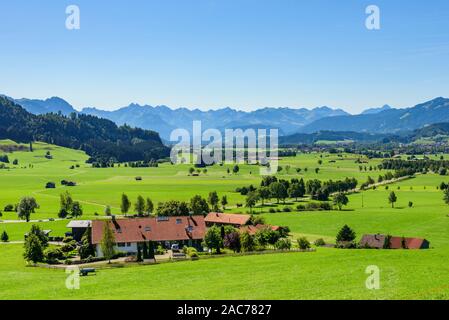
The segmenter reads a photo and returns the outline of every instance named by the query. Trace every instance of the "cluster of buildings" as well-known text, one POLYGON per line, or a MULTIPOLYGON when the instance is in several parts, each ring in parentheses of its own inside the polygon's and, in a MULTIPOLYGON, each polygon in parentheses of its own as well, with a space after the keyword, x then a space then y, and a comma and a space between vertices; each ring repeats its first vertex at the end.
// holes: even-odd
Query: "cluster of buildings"
POLYGON ((250 215, 236 214, 210 213, 206 217, 200 216, 147 217, 143 218, 122 219, 83 221, 73 220, 66 226, 72 230, 65 235, 72 236, 76 241, 80 241, 85 232, 91 228, 92 242, 95 248, 97 256, 103 256, 101 249, 101 242, 103 238, 103 231, 107 222, 113 233, 116 243, 116 250, 130 255, 137 254, 139 245, 150 241, 165 248, 170 248, 174 243, 181 247, 185 246, 192 247, 202 250, 202 244, 208 228, 214 225, 223 226, 229 225, 241 230, 243 232, 248 232, 253 235, 260 229, 268 227, 278 231, 281 228, 276 226, 258 225, 255 226, 251 224, 251 219, 250 215))

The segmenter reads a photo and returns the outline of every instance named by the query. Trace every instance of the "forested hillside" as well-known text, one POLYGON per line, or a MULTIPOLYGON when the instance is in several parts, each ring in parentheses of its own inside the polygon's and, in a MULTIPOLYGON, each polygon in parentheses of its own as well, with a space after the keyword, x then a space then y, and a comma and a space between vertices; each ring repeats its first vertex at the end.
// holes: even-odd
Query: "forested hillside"
POLYGON ((4 97, 0 97, 0 139, 10 139, 20 142, 41 141, 66 147, 83 150, 91 157, 91 161, 106 161, 115 160, 119 162, 158 159, 169 156, 169 149, 163 145, 157 132, 124 126, 118 127, 114 122, 93 116, 73 113, 68 116, 57 114, 33 115, 15 103, 4 97))

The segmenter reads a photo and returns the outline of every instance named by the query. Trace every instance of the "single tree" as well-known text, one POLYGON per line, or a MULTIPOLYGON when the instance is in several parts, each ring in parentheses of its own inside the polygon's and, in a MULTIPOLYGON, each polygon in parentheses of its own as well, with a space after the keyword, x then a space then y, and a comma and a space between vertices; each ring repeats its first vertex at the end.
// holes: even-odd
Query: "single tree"
POLYGON ((310 242, 308 241, 306 237, 302 237, 298 239, 297 240, 299 249, 304 250, 306 250, 310 248, 311 246, 310 242))
POLYGON ((224 195, 221 200, 221 204, 224 212, 226 209, 226 207, 228 203, 228 200, 226 195, 224 195))
POLYGON ((240 233, 235 231, 224 235, 224 247, 225 247, 235 252, 241 252, 240 233))
POLYGON ((192 175, 195 171, 196 170, 192 167, 190 168, 189 169, 189 175, 192 175))
POLYGON ((78 250, 81 259, 85 259, 91 256, 95 256, 95 250, 92 244, 91 235, 91 230, 89 227, 84 234, 81 239, 81 244, 78 250))
POLYGON ((73 201, 73 200, 69 192, 67 191, 64 193, 60 194, 60 209, 58 215, 58 217, 62 218, 66 218, 70 213, 72 209, 73 201))
POLYGON ((82 216, 83 212, 82 206, 81 205, 78 201, 74 201, 72 205, 71 212, 71 213, 74 218, 78 218, 78 217, 82 216))
POLYGON ((112 211, 110 206, 108 204, 105 208, 104 212, 106 216, 110 216, 112 215, 112 211))
POLYGON ((0 240, 3 242, 7 242, 9 241, 9 237, 6 231, 3 231, 1 235, 0 240))
POLYGON ((347 225, 346 225, 342 227, 342 228, 338 233, 336 239, 336 241, 337 243, 342 242, 351 242, 355 240, 356 236, 355 232, 347 225))
POLYGON ((219 198, 217 192, 215 191, 211 192, 210 191, 208 199, 210 206, 211 204, 212 209, 214 212, 218 212, 219 210, 218 206, 219 202, 219 198))
POLYGON ((349 200, 347 196, 344 193, 340 192, 341 193, 336 194, 333 199, 333 204, 337 206, 339 209, 340 212, 342 210, 342 206, 346 206, 348 204, 349 200))
POLYGON ((252 210, 257 203, 258 199, 259 201, 259 197, 257 193, 258 192, 253 191, 251 192, 249 192, 246 198, 246 207, 250 208, 250 213, 252 213, 252 210))
POLYGON ((408 207, 411 208, 413 207, 413 202, 411 201, 408 202, 408 207))
POLYGON ((446 188, 444 191, 444 196, 443 198, 445 203, 449 205, 449 188, 446 188))
POLYGON ((207 215, 209 212, 210 211, 209 206, 206 200, 205 199, 198 195, 197 195, 193 197, 190 202, 190 209, 194 215, 207 215))
POLYGON ((135 212, 140 216, 142 216, 144 214, 145 208, 145 202, 144 198, 140 195, 139 195, 135 204, 135 212))
POLYGON ((145 213, 148 217, 149 216, 153 213, 154 209, 154 205, 151 199, 147 197, 146 199, 145 208, 145 213))
POLYGON ((221 234, 221 229, 215 225, 208 229, 206 233, 204 241, 207 247, 211 249, 215 249, 218 255, 220 252, 220 250, 223 246, 223 240, 221 234))
POLYGON ((395 202, 397 202, 397 197, 395 193, 394 192, 393 190, 389 195, 388 202, 389 200, 389 202, 392 206, 393 209, 394 207, 395 202))
POLYGON ((41 242, 37 236, 31 233, 27 236, 24 247, 25 249, 24 253, 24 257, 27 262, 33 262, 35 265, 38 261, 39 262, 43 261, 44 257, 43 252, 43 247, 41 242))
POLYGON ((233 168, 233 173, 236 174, 238 173, 240 169, 238 165, 235 165, 233 168))
POLYGON ((104 256, 106 260, 110 261, 114 255, 115 251, 114 249, 115 243, 115 238, 109 224, 109 221, 108 221, 104 223, 103 230, 103 236, 101 242, 101 249, 104 256))
POLYGON ((30 220, 30 215, 36 211, 34 210, 39 208, 39 206, 37 202, 36 202, 35 198, 31 197, 23 197, 20 201, 17 207, 17 211, 18 217, 21 219, 25 219, 28 223, 30 220))
POLYGON ((121 213, 126 216, 129 211, 130 207, 131 207, 131 203, 127 195, 123 193, 121 199, 121 204, 120 209, 121 207, 121 213))
POLYGON ((254 251, 255 247, 255 243, 254 236, 253 236, 247 231, 245 232, 243 232, 240 236, 241 248, 243 252, 249 252, 254 251))
POLYGON ((46 233, 42 230, 40 228, 38 225, 33 224, 28 235, 34 234, 33 235, 37 236, 43 248, 46 248, 48 245, 48 237, 46 233))

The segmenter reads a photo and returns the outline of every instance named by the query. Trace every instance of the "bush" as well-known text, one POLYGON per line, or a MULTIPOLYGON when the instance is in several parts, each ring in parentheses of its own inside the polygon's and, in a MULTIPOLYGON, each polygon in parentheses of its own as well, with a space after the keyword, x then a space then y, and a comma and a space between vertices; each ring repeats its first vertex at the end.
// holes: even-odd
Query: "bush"
POLYGON ((301 250, 305 250, 310 248, 310 246, 311 246, 309 241, 308 241, 306 237, 302 237, 298 239, 297 238, 298 246, 301 250))
POLYGON ((57 262, 57 260, 62 259, 60 260, 64 259, 64 252, 60 249, 62 248, 49 248, 44 251, 44 253, 45 261, 49 263, 51 262, 52 263, 57 262))
POLYGON ((9 237, 6 231, 3 231, 1 235, 0 240, 3 242, 7 242, 9 241, 9 237))
POLYGON ((160 245, 159 245, 156 250, 156 255, 164 255, 165 253, 165 249, 160 245))
POLYGON ((299 206, 298 204, 296 208, 297 210, 298 211, 305 211, 306 209, 305 205, 301 204, 299 204, 299 206))
POLYGON ((73 240, 69 242, 64 244, 61 248, 62 252, 67 253, 72 252, 70 251, 76 250, 77 246, 77 244, 75 240, 73 240))
POLYGON ((284 207, 283 210, 283 212, 292 212, 292 209, 289 207, 284 207))
POLYGON ((314 245, 318 247, 320 247, 326 245, 325 241, 321 238, 320 238, 316 240, 315 239, 314 245))
POLYGON ((48 189, 52 189, 56 188, 56 184, 53 182, 47 182, 46 185, 46 187, 44 188, 48 189))
POLYGON ((275 248, 279 250, 290 250, 292 245, 290 239, 285 238, 283 239, 279 239, 275 244, 275 248))
POLYGON ((276 210, 274 208, 270 208, 269 211, 269 213, 276 213, 276 210))
POLYGON ((64 238, 62 242, 65 243, 69 243, 74 240, 73 237, 69 236, 68 236, 64 238))
POLYGON ((14 210, 14 206, 11 204, 9 204, 5 206, 4 209, 5 212, 13 212, 14 210))

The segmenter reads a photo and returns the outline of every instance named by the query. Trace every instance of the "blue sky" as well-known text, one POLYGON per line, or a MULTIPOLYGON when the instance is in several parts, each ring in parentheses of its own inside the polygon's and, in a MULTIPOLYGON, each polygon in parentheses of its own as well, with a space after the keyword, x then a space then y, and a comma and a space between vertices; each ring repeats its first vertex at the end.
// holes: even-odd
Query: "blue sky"
POLYGON ((387 104, 397 107, 411 106, 438 96, 449 97, 449 0, 422 1, 290 0, 132 0, 128 1, 80 0, 65 1, 37 0, 17 0, 0 2, 0 92, 14 97, 44 98, 59 95, 78 108, 90 106, 112 109, 134 103, 206 109, 228 106, 250 111, 258 107, 313 107, 327 105, 356 113, 365 108, 387 104), (365 29, 365 8, 372 3, 380 7, 382 30, 372 31, 365 29), (72 3, 78 5, 81 11, 81 30, 70 31, 65 28, 65 8, 72 3))

